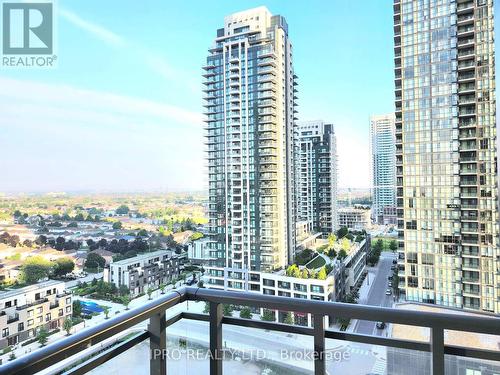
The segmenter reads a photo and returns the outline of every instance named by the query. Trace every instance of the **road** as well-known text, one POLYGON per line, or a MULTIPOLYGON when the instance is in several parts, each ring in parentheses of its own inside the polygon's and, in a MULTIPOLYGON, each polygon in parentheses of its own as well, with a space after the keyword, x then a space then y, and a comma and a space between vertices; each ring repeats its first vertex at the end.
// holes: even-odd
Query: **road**
MULTIPOLYGON (((392 261, 396 258, 393 253, 383 252, 380 258, 375 279, 371 281, 373 284, 370 290, 366 303, 367 305, 387 307, 392 307, 393 303, 393 295, 388 296, 385 294, 388 287, 388 276, 392 275, 391 266, 393 265, 392 261)), ((356 333, 374 335, 384 335, 384 330, 376 329, 376 322, 370 321, 358 321, 355 331, 356 333)))
MULTIPOLYGON (((292 375, 307 373, 313 373, 314 365, 312 357, 308 356, 313 348, 313 337, 248 328, 223 325, 223 345, 227 352, 228 356, 224 361, 224 366, 232 367, 228 373, 261 374, 263 369, 270 365, 274 366, 275 374, 292 375), (237 359, 243 355, 252 360, 239 364, 237 359)), ((208 359, 204 355, 200 358, 175 358, 175 354, 177 338, 187 339, 187 348, 208 348, 209 332, 208 322, 182 320, 167 328, 167 335, 171 341, 168 346, 171 351, 171 358, 167 361, 169 372, 177 374, 208 373, 208 359)), ((383 355, 377 352, 377 348, 369 345, 350 343, 334 340, 326 340, 327 360, 326 364, 327 374, 364 374, 371 373, 376 363, 382 359, 383 355)), ((97 368, 92 374, 119 374, 121 369, 125 368, 131 373, 142 373, 147 365, 147 360, 149 356, 149 347, 146 343, 138 345, 128 352, 97 368)), ((146 329, 146 323, 134 327, 146 329)))
POLYGON ((70 289, 78 285, 79 282, 84 283, 82 282, 87 282, 87 283, 91 282, 94 278, 98 280, 102 278, 103 276, 103 272, 99 272, 101 273, 89 274, 82 278, 65 282, 66 286, 66 289, 70 289))

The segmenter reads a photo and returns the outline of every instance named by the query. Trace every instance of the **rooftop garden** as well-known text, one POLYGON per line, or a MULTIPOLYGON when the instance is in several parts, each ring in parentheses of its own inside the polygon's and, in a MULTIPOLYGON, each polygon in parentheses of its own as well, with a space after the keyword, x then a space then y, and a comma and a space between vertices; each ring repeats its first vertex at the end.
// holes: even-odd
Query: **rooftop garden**
POLYGON ((350 233, 347 228, 343 227, 338 230, 336 234, 332 233, 328 236, 328 242, 320 246, 315 250, 309 249, 305 249, 295 255, 294 264, 290 265, 286 270, 286 275, 288 276, 307 279, 311 278, 323 280, 330 274, 333 269, 333 265, 335 260, 341 261, 347 257, 351 251, 355 248, 355 244, 363 241, 366 237, 366 232, 356 232, 350 233))

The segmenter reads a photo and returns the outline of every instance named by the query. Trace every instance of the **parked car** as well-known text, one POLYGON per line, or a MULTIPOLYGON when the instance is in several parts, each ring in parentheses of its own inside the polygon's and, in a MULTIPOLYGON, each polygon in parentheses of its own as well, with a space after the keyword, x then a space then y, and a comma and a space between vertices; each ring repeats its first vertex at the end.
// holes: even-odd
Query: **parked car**
POLYGON ((389 296, 390 295, 392 294, 391 289, 387 289, 385 294, 389 296))
POLYGON ((392 282, 389 282, 388 285, 390 287, 392 287, 392 282))
POLYGON ((379 321, 376 325, 377 329, 384 329, 386 326, 387 325, 383 322, 379 321))
POLYGON ((388 276, 388 280, 392 281, 390 280, 392 280, 392 276, 388 276))
POLYGON ((393 260, 392 262, 393 264, 397 264, 397 260, 393 260))

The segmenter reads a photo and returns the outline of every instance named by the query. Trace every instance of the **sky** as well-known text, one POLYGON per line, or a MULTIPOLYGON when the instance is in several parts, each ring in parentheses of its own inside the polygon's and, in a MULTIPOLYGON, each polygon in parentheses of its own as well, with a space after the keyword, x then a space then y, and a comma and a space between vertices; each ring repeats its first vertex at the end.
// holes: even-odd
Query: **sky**
POLYGON ((58 0, 56 10, 57 67, 52 69, 0 68, 0 192, 95 191, 162 191, 203 190, 207 187, 203 139, 202 68, 218 28, 223 27, 224 15, 264 5, 273 13, 285 16, 294 50, 294 69, 299 78, 298 120, 322 119, 335 125, 338 146, 340 187, 365 188, 370 187, 369 158, 369 116, 394 111, 392 0, 368 0, 356 1, 324 0, 214 1, 194 0, 186 1, 58 0))

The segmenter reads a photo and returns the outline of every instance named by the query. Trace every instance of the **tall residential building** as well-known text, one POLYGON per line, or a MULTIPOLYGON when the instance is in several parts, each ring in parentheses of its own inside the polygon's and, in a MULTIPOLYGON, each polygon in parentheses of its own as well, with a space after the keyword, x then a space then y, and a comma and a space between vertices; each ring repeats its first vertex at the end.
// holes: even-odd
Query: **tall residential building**
POLYGON ((387 224, 391 223, 395 224, 395 215, 386 215, 396 208, 396 178, 395 155, 395 137, 394 114, 390 114, 370 116, 370 143, 371 163, 372 185, 372 196, 373 200, 372 215, 375 221, 380 224, 387 224))
POLYGON ((496 135, 493 0, 395 0, 394 6, 396 101, 396 147, 397 193, 401 288, 407 300, 431 303, 461 308, 500 313, 500 261, 497 198, 496 135))
POLYGON ((242 270, 270 271, 287 265, 295 249, 294 139, 296 78, 292 65, 292 48, 288 35, 288 27, 284 17, 277 15, 273 16, 264 6, 226 16, 224 22, 224 27, 218 30, 205 67, 206 133, 208 148, 210 257, 216 259, 208 261, 207 268, 210 286, 240 289, 246 288, 242 270))
POLYGON ((337 153, 336 138, 333 125, 319 121, 312 121, 298 122, 297 129, 296 179, 297 187, 296 193, 297 205, 297 220, 306 222, 310 232, 322 232, 325 236, 337 230, 337 153))

